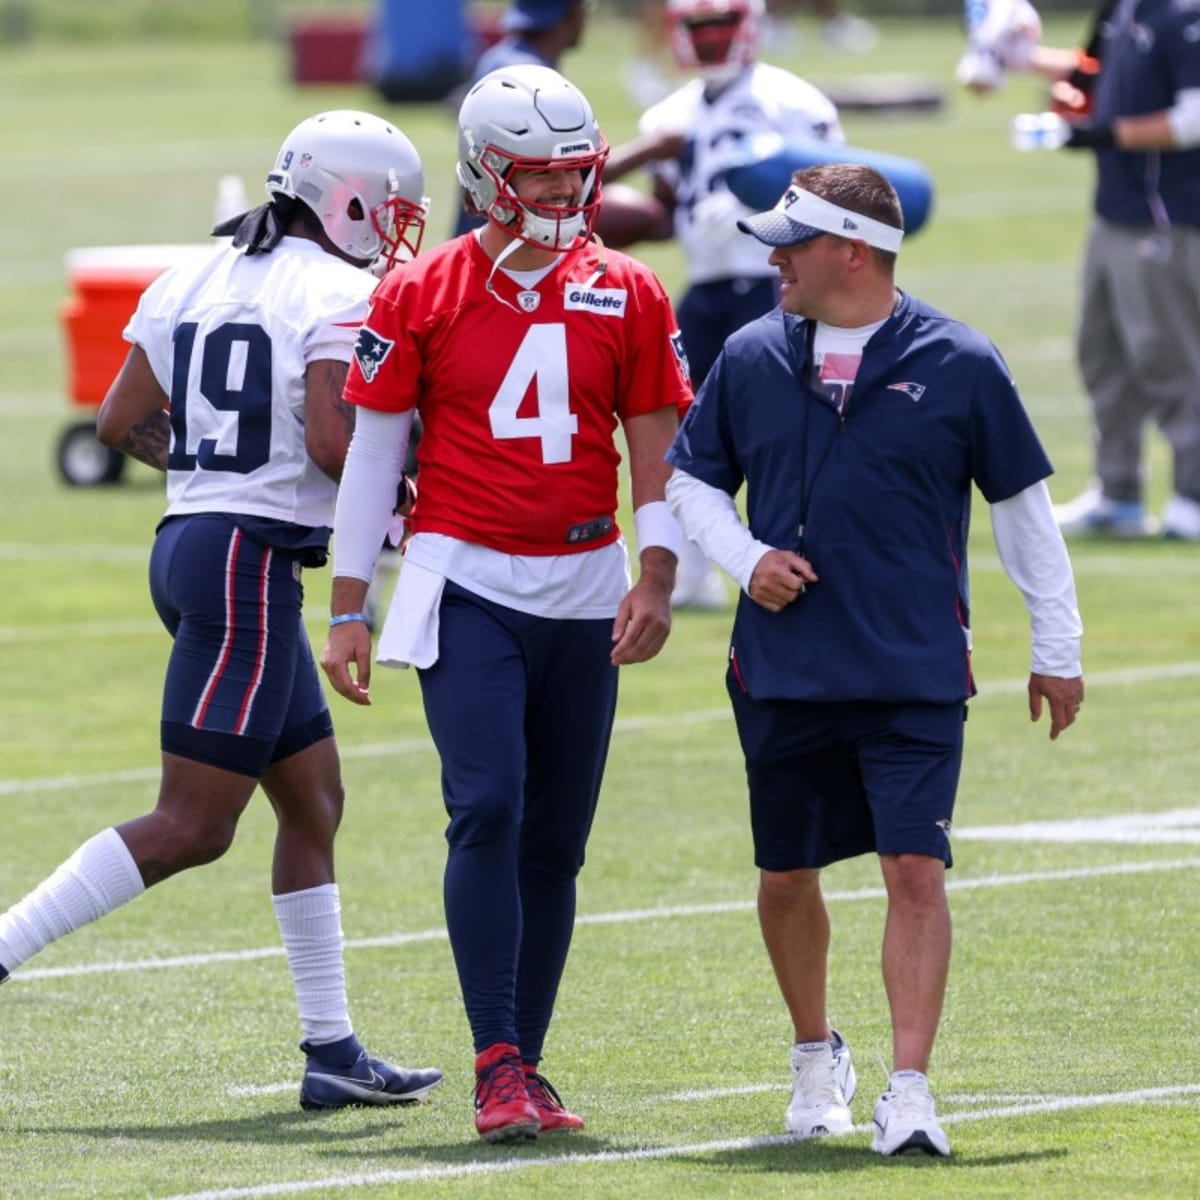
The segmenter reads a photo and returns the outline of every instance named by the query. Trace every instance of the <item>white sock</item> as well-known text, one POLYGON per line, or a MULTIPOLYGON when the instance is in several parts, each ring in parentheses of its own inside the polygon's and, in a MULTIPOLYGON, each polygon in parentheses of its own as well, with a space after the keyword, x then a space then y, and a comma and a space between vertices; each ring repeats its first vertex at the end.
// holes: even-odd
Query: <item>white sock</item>
POLYGON ((115 828, 109 828, 96 835, 82 845, 44 881, 0 917, 0 963, 11 972, 51 942, 107 914, 145 891, 145 885, 131 854, 115 828))
POLYGON ((296 892, 272 896, 273 902, 296 994, 304 1042, 317 1044, 335 1041, 350 1036, 353 1031, 349 1015, 345 981, 339 890, 335 883, 296 892))

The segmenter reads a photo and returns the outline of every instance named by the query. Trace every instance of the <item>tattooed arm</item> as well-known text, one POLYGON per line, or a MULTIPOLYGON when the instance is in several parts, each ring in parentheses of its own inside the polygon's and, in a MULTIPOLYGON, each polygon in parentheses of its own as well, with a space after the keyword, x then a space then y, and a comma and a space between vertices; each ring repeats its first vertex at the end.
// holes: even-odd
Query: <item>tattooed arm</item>
POLYGON ((165 471, 170 438, 170 429, 168 413, 169 400, 155 378, 146 355, 140 346, 134 345, 130 350, 99 411, 97 418, 97 437, 102 444, 116 449, 161 471, 165 471))
POLYGON ((307 453, 319 469, 333 480, 339 482, 355 421, 355 406, 341 398, 348 370, 348 363, 320 358, 309 363, 306 372, 305 436, 307 453))

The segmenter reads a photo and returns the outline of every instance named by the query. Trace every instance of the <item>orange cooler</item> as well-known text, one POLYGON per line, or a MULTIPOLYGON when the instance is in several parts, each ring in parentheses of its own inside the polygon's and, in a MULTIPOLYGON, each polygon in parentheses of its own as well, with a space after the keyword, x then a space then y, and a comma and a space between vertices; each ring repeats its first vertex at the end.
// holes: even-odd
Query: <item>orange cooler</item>
MULTIPOLYGON (((97 409, 130 349, 121 335, 145 289, 155 278, 174 265, 199 260, 216 252, 220 243, 114 246, 73 249, 65 257, 70 294, 58 310, 67 345, 68 395, 73 405, 97 409)), ((79 487, 118 481, 125 462, 124 455, 100 445, 95 436, 93 420, 72 424, 63 434, 58 445, 58 467, 66 483, 79 487)))

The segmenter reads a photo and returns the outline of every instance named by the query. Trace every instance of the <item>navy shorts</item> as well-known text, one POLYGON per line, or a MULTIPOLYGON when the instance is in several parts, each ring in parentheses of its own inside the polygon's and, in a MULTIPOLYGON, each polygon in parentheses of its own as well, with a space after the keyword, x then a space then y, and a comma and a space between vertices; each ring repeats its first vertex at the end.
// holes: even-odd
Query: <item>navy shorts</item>
POLYGON ((866 853, 928 855, 953 865, 949 836, 961 766, 966 704, 819 703, 751 699, 731 677, 727 682, 746 765, 756 866, 769 872, 818 867, 866 853))
POLYGON ((163 751, 259 779, 269 765, 332 735, 332 723, 301 615, 303 596, 300 567, 293 556, 252 539, 229 518, 215 513, 171 518, 161 524, 150 558, 150 592, 157 611, 174 640, 167 668, 162 705, 161 744, 163 751))

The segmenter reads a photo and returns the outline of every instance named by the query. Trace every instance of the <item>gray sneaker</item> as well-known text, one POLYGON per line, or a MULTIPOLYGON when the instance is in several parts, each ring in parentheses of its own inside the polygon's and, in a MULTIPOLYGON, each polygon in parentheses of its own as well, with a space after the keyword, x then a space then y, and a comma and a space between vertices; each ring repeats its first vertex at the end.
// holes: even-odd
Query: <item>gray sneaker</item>
POLYGON ((792 1094, 786 1116, 786 1129, 800 1138, 810 1138, 849 1132, 853 1122, 844 1086, 849 1085, 852 1095, 856 1082, 848 1048, 840 1036, 835 1034, 837 1046, 827 1041, 795 1044, 791 1051, 792 1094))
POLYGON ((875 1152, 888 1156, 915 1153, 946 1157, 951 1154, 948 1139, 937 1118, 935 1106, 925 1074, 914 1070, 903 1070, 891 1074, 887 1091, 881 1096, 874 1109, 874 1133, 872 1148, 875 1152))

